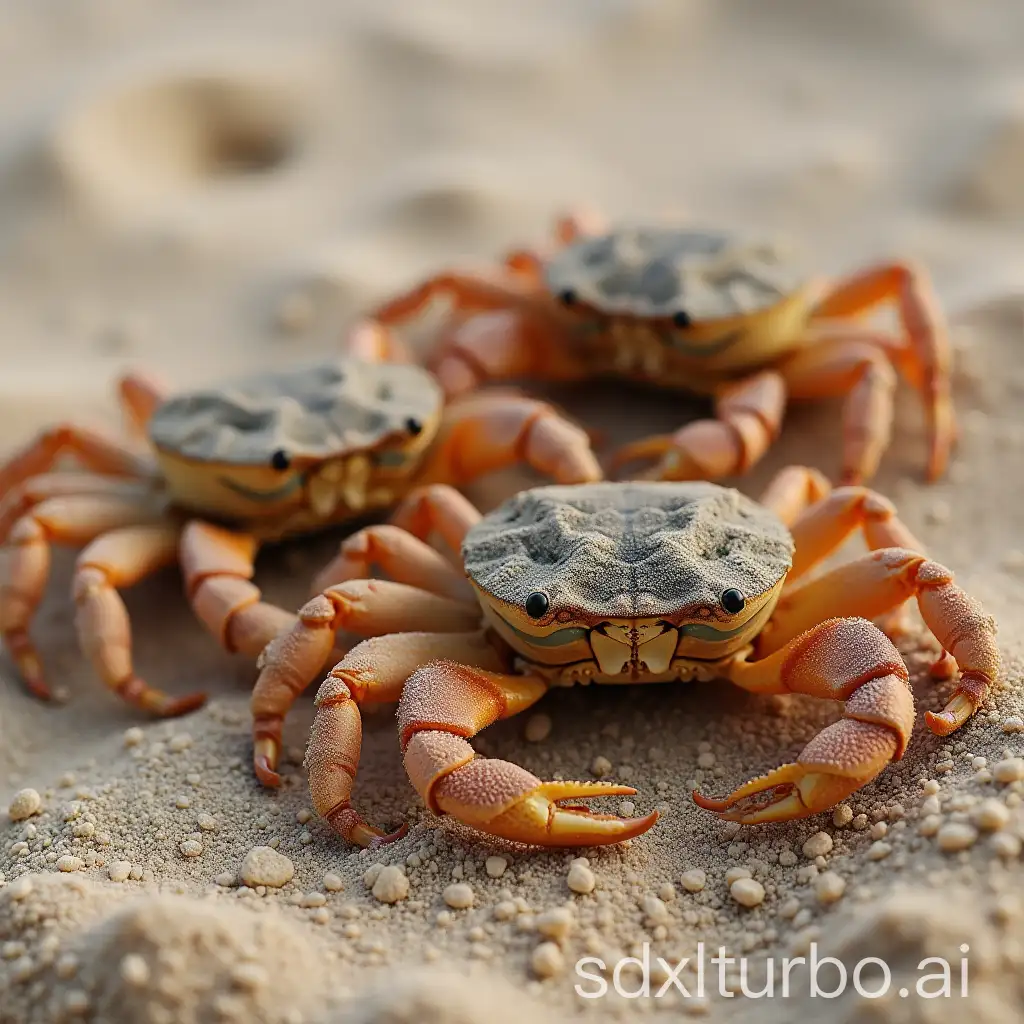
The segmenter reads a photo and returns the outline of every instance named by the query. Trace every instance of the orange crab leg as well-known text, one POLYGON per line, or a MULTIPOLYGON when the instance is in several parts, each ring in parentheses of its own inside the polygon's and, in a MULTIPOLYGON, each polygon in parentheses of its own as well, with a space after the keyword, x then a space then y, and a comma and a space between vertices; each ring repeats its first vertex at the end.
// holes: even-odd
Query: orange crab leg
POLYGON ((796 580, 836 549, 856 529, 861 528, 867 545, 872 551, 890 547, 903 548, 923 553, 924 547, 900 519, 893 504, 877 492, 858 486, 840 487, 803 512, 791 526, 795 549, 792 567, 787 582, 796 580))
POLYGON ((78 558, 73 589, 77 607, 76 624, 80 643, 103 682, 134 707, 164 717, 182 715, 199 707, 205 702, 206 694, 196 693, 176 698, 148 685, 136 675, 132 663, 130 619, 117 588, 128 587, 162 567, 174 564, 177 558, 178 528, 171 524, 128 527, 107 532, 84 549, 78 558))
POLYGON ((511 762, 477 757, 467 739, 495 721, 524 711, 545 693, 548 685, 538 677, 501 674, 443 659, 420 667, 406 682, 398 712, 400 738, 409 778, 430 809, 439 814, 448 814, 482 832, 518 842, 548 846, 599 845, 614 843, 642 834, 657 821, 657 811, 637 820, 592 813, 583 806, 561 806, 562 801, 598 796, 633 795, 634 789, 605 783, 545 782, 511 762))
POLYGON ((15 523, 0 551, 0 635, 31 692, 42 699, 52 698, 38 654, 28 635, 28 628, 44 593, 50 569, 52 543, 79 544, 88 542, 112 529, 162 521, 162 515, 150 501, 109 494, 52 497, 38 504, 15 523))
POLYGON ((400 527, 419 539, 426 541, 436 532, 452 552, 458 553, 467 531, 480 520, 481 514, 463 494, 446 484, 434 484, 416 488, 406 496, 390 517, 391 524, 400 527))
POLYGON ((327 662, 334 647, 336 631, 343 630, 369 636, 411 631, 458 633, 478 629, 480 618, 479 607, 387 580, 352 580, 330 587, 300 608, 296 625, 270 642, 259 659, 260 674, 252 694, 255 773, 264 785, 275 786, 281 782, 276 772, 284 717, 299 694, 304 691, 327 662))
POLYGON ((524 462, 540 474, 566 484, 600 481, 602 473, 585 432, 555 411, 549 404, 523 396, 503 393, 474 396, 456 401, 446 409, 438 437, 418 478, 423 483, 444 481, 453 484, 465 483, 491 472, 524 462))
POLYGON ((930 729, 943 736, 956 730, 977 710, 999 672, 1000 662, 995 623, 976 601, 955 585, 951 571, 915 552, 897 548, 887 548, 872 553, 784 593, 766 629, 757 642, 760 653, 775 651, 823 615, 854 614, 874 618, 915 596, 924 622, 961 671, 960 679, 952 696, 941 713, 926 715, 930 729))
POLYGON ((318 592, 343 581, 369 578, 375 566, 398 582, 457 600, 473 602, 473 592, 466 580, 443 555, 407 531, 390 524, 380 524, 361 529, 343 541, 339 553, 315 579, 313 588, 318 592))
POLYGON ((894 301, 912 356, 910 363, 916 379, 912 381, 923 395, 930 432, 929 478, 934 480, 942 475, 947 464, 955 433, 950 381, 951 353, 945 320, 928 276, 922 268, 902 263, 894 263, 871 268, 839 282, 814 311, 814 320, 852 317, 868 312, 887 302, 894 301))
POLYGON ((760 504, 774 512, 786 525, 791 527, 801 514, 827 497, 831 490, 831 483, 820 471, 805 466, 793 465, 784 468, 778 472, 761 495, 760 504))
POLYGON ((622 447, 612 455, 611 468, 614 473, 623 465, 634 460, 660 457, 658 465, 638 476, 643 479, 662 480, 715 479, 744 472, 760 460, 779 434, 786 401, 786 388, 782 377, 775 370, 767 370, 730 385, 721 391, 716 400, 715 419, 698 420, 686 425, 674 434, 644 439, 622 447))
POLYGON ((132 434, 138 437, 144 437, 150 420, 156 410, 166 399, 167 389, 154 377, 136 372, 123 376, 118 382, 118 391, 120 403, 132 434))
POLYGON ((401 633, 368 639, 357 645, 333 668, 320 688, 315 701, 317 709, 307 750, 306 761, 313 807, 346 840, 366 847, 384 836, 381 831, 365 823, 351 805, 350 798, 358 766, 361 741, 361 718, 358 706, 365 702, 389 702, 398 700, 406 681, 420 665, 448 655, 479 668, 497 671, 505 667, 500 656, 481 630, 467 633, 401 633))
POLYGON ((887 353, 868 340, 854 336, 830 338, 800 351, 781 364, 780 371, 784 376, 791 396, 796 399, 845 396, 842 479, 848 483, 856 483, 874 476, 891 437, 897 376, 887 353))
POLYGON ((737 662, 729 676, 734 683, 750 691, 764 693, 798 693, 845 702, 843 719, 819 732, 793 762, 740 786, 725 798, 714 799, 693 793, 694 802, 722 818, 747 824, 803 818, 834 806, 877 776, 891 760, 901 758, 911 735, 915 713, 908 672, 898 651, 879 629, 863 618, 831 619, 808 630, 769 657, 753 662, 737 662))

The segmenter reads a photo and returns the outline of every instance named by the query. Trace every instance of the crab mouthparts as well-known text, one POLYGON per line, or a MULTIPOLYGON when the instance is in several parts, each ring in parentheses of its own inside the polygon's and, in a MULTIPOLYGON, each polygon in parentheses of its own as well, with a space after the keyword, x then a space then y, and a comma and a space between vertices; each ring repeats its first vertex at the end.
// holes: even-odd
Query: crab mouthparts
POLYGON ((665 622, 623 625, 603 623, 595 627, 590 633, 590 645, 602 673, 612 676, 630 672, 630 674, 645 673, 658 674, 668 670, 675 653, 679 638, 679 630, 665 622))
POLYGON ((335 460, 327 463, 308 481, 308 500, 313 511, 319 518, 328 518, 340 504, 353 511, 361 511, 367 504, 367 486, 371 473, 371 467, 368 457, 357 453, 344 460, 335 460))

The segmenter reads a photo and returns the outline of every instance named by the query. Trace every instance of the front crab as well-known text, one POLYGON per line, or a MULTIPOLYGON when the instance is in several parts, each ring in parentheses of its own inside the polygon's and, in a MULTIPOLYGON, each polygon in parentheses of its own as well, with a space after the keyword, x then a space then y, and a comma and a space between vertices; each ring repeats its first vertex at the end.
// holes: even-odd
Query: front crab
MULTIPOLYGON (((301 610, 297 627, 268 648, 253 700, 256 771, 264 783, 277 783, 261 727, 261 710, 309 685, 342 626, 370 635, 336 664, 321 687, 306 759, 314 807, 344 838, 366 845, 385 837, 363 821, 350 802, 361 747, 360 703, 398 702, 399 737, 409 778, 431 811, 455 817, 481 832, 537 845, 588 845, 621 841, 651 828, 658 815, 627 819, 593 813, 578 800, 633 791, 600 782, 545 782, 513 763, 478 757, 468 741, 487 725, 532 707, 552 685, 724 680, 755 693, 798 693, 844 702, 843 718, 814 737, 797 760, 717 801, 695 794, 699 806, 747 824, 800 818, 826 810, 865 785, 905 750, 915 718, 907 668, 890 639, 872 622, 914 597, 946 660, 962 671, 955 691, 940 714, 928 714, 929 728, 943 736, 960 727, 977 709, 1000 669, 994 622, 954 583, 950 571, 929 560, 886 500, 861 486, 831 490, 820 474, 796 466, 780 474, 759 503, 709 483, 598 484, 539 488, 521 493, 483 518, 452 492, 445 539, 461 549, 471 591, 452 567, 437 571, 438 553, 420 541, 407 545, 407 559, 390 567, 395 582, 362 579, 336 582, 301 610), (865 556, 813 577, 806 575, 859 528, 870 550, 865 556)), ((395 526, 409 522, 408 510, 400 510, 395 526)))

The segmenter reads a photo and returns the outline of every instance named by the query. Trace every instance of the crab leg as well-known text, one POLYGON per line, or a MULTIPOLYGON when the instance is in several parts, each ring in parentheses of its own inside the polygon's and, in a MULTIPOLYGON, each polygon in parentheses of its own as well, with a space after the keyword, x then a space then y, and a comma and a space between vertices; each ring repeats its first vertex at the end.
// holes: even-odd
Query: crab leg
POLYGON ((729 386, 717 395, 714 419, 697 420, 684 426, 674 434, 649 437, 624 446, 614 453, 610 466, 614 473, 623 465, 634 460, 658 458, 657 466, 637 476, 642 479, 678 481, 700 479, 710 480, 745 472, 761 459, 778 435, 785 407, 786 390, 784 380, 775 370, 766 370, 729 386))
POLYGON ((0 551, 0 635, 31 692, 41 699, 50 699, 52 695, 44 677, 41 661, 28 635, 28 628, 44 593, 50 569, 50 548, 53 543, 74 545, 88 542, 112 529, 162 522, 162 515, 150 501, 107 494, 49 498, 37 505, 15 523, 0 551))
POLYGON ((251 535, 233 532, 200 520, 192 520, 186 524, 181 536, 180 553, 187 596, 198 618, 227 651, 256 657, 272 639, 295 623, 296 615, 261 600, 261 590, 251 582, 254 573, 254 562, 259 542, 251 535))
POLYGON ((953 572, 915 552, 897 548, 885 548, 842 566, 783 595, 767 627, 757 641, 760 653, 773 652, 822 616, 850 614, 874 618, 915 596, 924 622, 961 673, 956 689, 940 714, 927 713, 927 722, 932 731, 944 736, 958 729, 978 708, 998 674, 1000 663, 995 620, 984 612, 978 603, 953 583, 953 572))
POLYGON ((862 529, 866 544, 872 551, 888 547, 903 548, 923 553, 924 547, 900 519, 893 504, 877 492, 858 486, 839 487, 822 500, 805 510, 790 526, 795 548, 793 563, 787 582, 796 580, 833 551, 856 529, 862 529))
POLYGON ((137 373, 124 375, 118 382, 119 400, 132 434, 137 437, 144 437, 149 422, 157 408, 162 404, 166 397, 167 389, 153 377, 137 373))
POLYGON ((912 382, 923 395, 930 432, 929 478, 934 480, 944 473, 955 433, 950 380, 951 355, 946 324, 928 276, 922 268, 900 263, 870 268, 838 283, 814 311, 814 320, 851 317, 870 311, 887 302, 895 302, 898 314, 911 354, 908 363, 913 375, 912 382))
POLYGON ((84 467, 100 474, 123 477, 144 477, 152 475, 152 467, 148 460, 127 446, 90 429, 69 424, 64 424, 41 432, 35 440, 0 466, 0 498, 4 497, 15 487, 53 468, 62 454, 70 454, 84 467))
POLYGON ((454 484, 466 483, 490 472, 524 462, 540 474, 565 484, 600 481, 602 473, 585 432, 544 402, 518 395, 504 394, 484 394, 458 401, 447 407, 439 433, 426 464, 418 475, 422 483, 443 481, 454 484))
POLYGON ((107 532, 91 543, 78 558, 73 589, 77 607, 76 622, 80 645, 105 685, 135 707, 165 717, 180 715, 200 707, 205 701, 205 694, 197 693, 175 698, 148 685, 136 675, 132 665, 130 620, 123 601, 115 588, 128 587, 162 567, 174 564, 177 558, 178 528, 171 524, 128 527, 107 532))
POLYGON ((845 396, 842 479, 847 483, 856 483, 874 476, 891 437, 897 376, 890 359, 884 351, 868 340, 856 337, 836 337, 802 350, 784 362, 780 367, 792 397, 798 399, 845 396))
POLYGON ((283 720, 297 696, 304 691, 327 662, 334 647, 336 633, 342 629, 369 637, 408 631, 419 632, 458 633, 479 628, 479 608, 409 586, 385 580, 352 580, 331 586, 303 606, 293 627, 271 641, 259 658, 260 674, 252 694, 254 769, 265 786, 280 784, 275 769, 278 761, 283 720))
POLYGON ((598 796, 631 795, 636 790, 608 783, 544 782, 520 767, 507 761, 478 757, 467 740, 489 724, 527 709, 547 691, 546 683, 538 677, 503 674, 440 659, 418 669, 405 684, 398 712, 400 738, 409 778, 430 809, 438 814, 448 814, 484 833, 523 843, 550 846, 597 845, 616 843, 643 833, 657 821, 657 811, 636 820, 592 813, 581 805, 562 806, 560 801, 598 796))
POLYGON ((748 824, 804 818, 834 806, 877 776, 891 760, 901 758, 911 735, 915 714, 907 669, 891 641, 873 624, 858 617, 821 622, 762 661, 736 663, 729 678, 744 689, 760 693, 798 693, 845 702, 843 718, 815 735, 795 761, 743 785, 723 799, 711 799, 694 792, 693 797, 698 806, 716 813, 721 818, 748 824))
POLYGON ((465 579, 442 554, 407 531, 393 525, 383 524, 364 528, 343 541, 338 556, 315 578, 314 587, 318 592, 332 585, 349 580, 369 578, 375 565, 398 582, 470 604, 474 603, 473 592, 465 579))
POLYGON ((831 484, 823 474, 812 468, 796 465, 785 467, 777 473, 763 493, 760 499, 760 504, 774 512, 787 526, 791 526, 805 510, 826 498, 831 490, 831 484))
POLYGON ((407 680, 419 666, 448 655, 477 668, 498 671, 505 667, 500 656, 481 630, 467 633, 401 633, 368 639, 357 645, 333 668, 320 688, 315 701, 317 709, 307 750, 306 761, 313 807, 346 840, 366 846, 383 835, 379 830, 366 824, 351 806, 350 797, 358 766, 361 738, 360 704, 368 701, 385 702, 397 701, 407 680))

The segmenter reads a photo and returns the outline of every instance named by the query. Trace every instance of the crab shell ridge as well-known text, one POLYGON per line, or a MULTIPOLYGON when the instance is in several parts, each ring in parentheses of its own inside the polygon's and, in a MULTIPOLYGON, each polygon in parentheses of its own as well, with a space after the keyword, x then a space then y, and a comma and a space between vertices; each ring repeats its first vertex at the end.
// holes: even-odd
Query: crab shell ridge
POLYGON ((718 609, 724 591, 736 588, 748 600, 766 593, 786 575, 792 565, 793 541, 788 529, 773 513, 733 489, 704 482, 647 482, 538 487, 518 494, 487 515, 467 533, 462 550, 467 576, 483 591, 503 602, 522 608, 532 593, 545 593, 552 613, 580 619, 631 618, 676 614, 682 610, 718 609))

